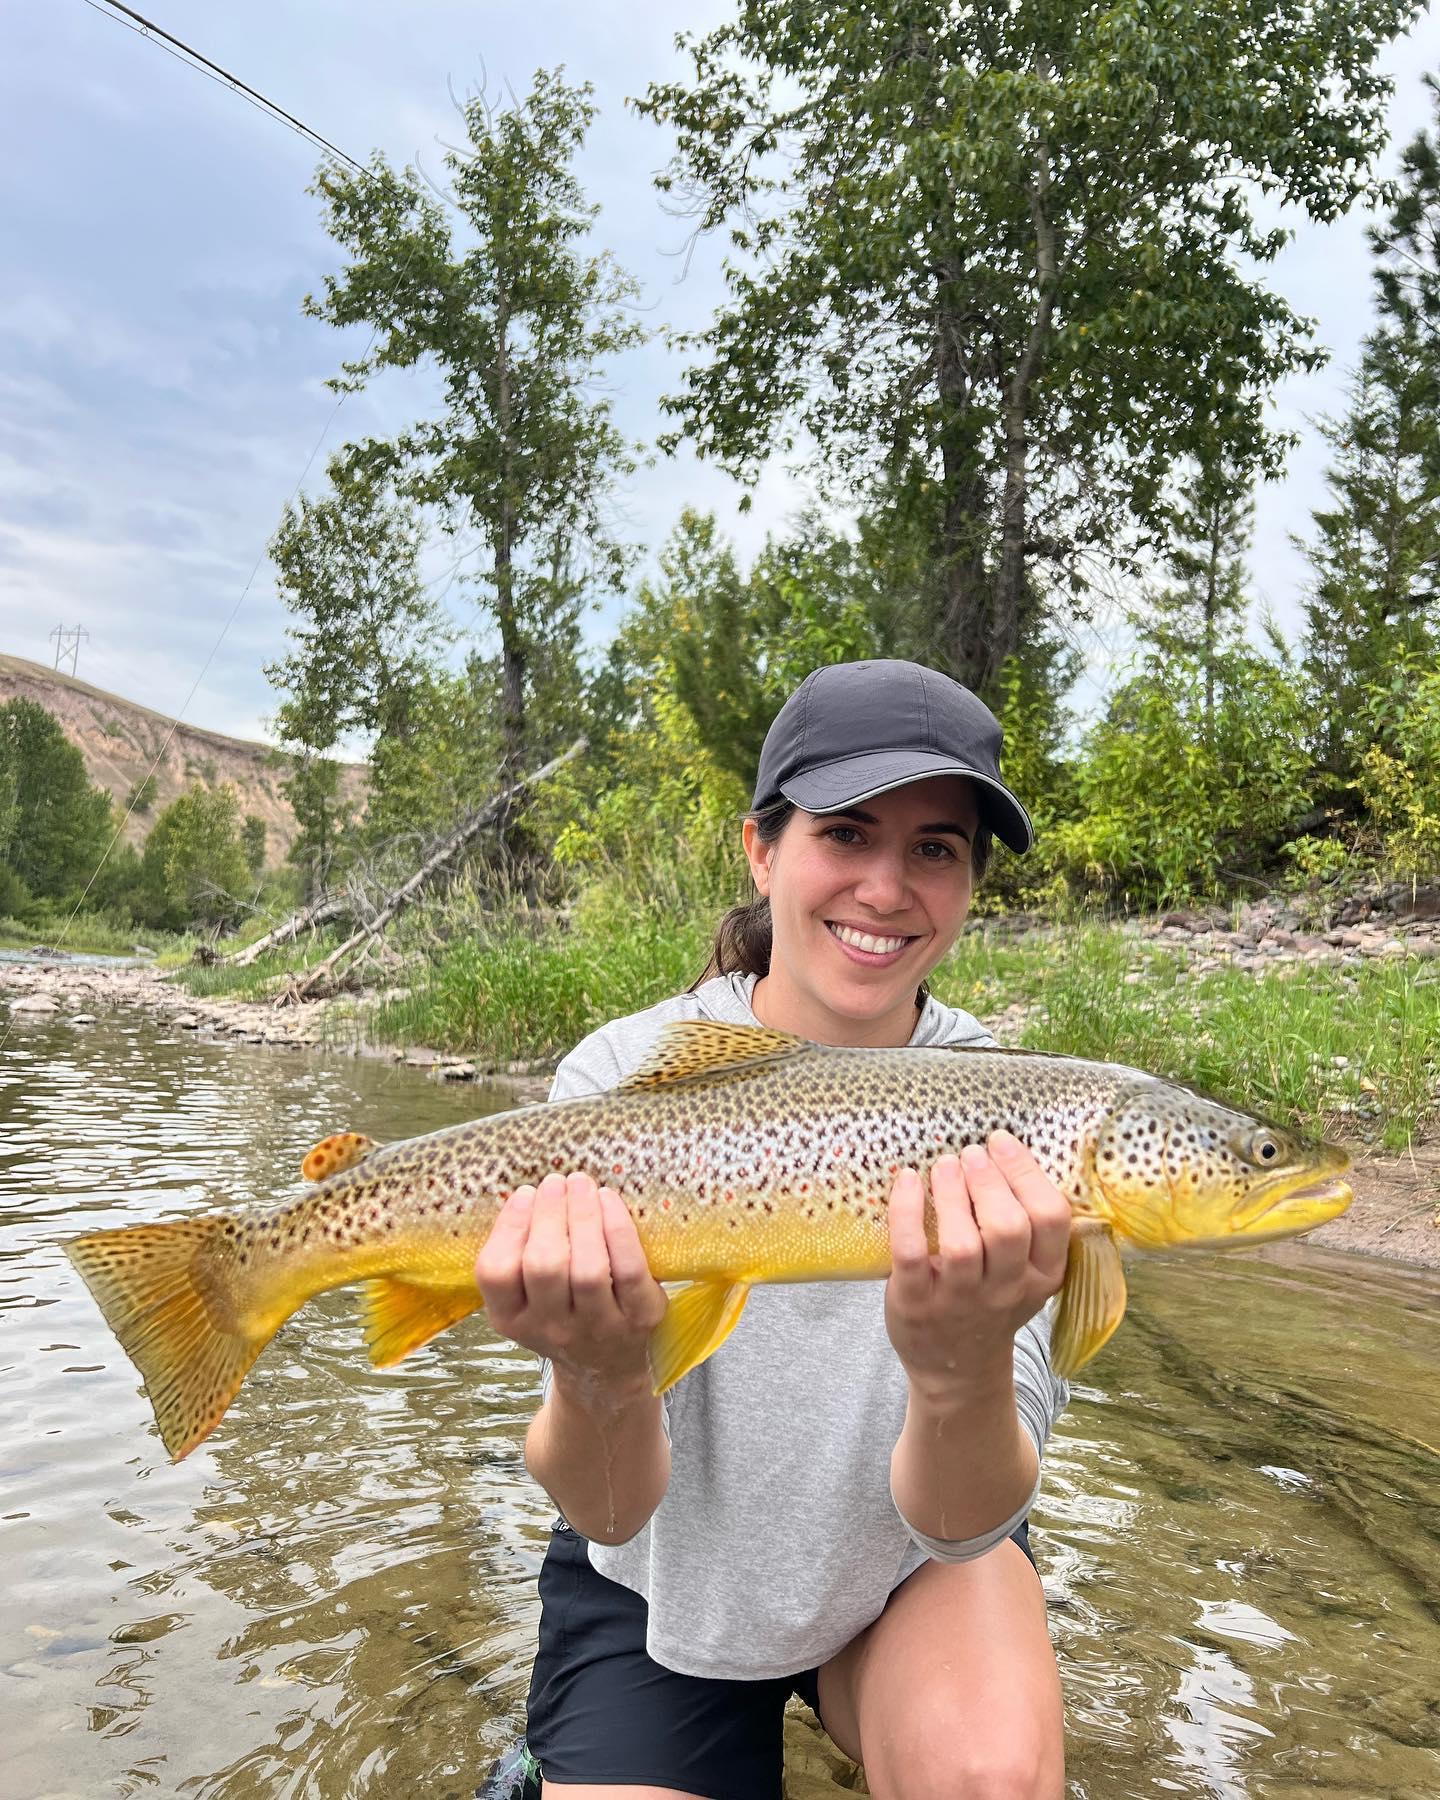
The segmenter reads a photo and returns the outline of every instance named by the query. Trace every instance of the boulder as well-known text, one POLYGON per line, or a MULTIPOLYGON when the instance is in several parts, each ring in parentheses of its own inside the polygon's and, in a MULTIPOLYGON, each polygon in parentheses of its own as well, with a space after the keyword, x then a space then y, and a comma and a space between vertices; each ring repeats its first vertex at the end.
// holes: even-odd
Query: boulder
POLYGON ((59 1002, 47 994, 29 994, 12 1001, 10 1011, 14 1014, 49 1015, 59 1011, 59 1002))

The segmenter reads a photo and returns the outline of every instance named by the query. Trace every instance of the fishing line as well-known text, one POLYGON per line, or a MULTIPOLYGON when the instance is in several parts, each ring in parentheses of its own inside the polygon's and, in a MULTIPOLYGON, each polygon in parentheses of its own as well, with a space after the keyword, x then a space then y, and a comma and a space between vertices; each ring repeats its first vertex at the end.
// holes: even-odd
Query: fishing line
MULTIPOLYGON (((109 17, 122 13, 139 22, 128 26, 189 66, 220 80, 271 116, 277 118, 366 178, 384 186, 391 180, 362 165, 261 94, 116 0, 84 0, 85 4, 109 17)), ((54 949, 62 947, 80 910, 134 813, 138 799, 168 751, 175 734, 267 559, 268 550, 262 548, 182 705, 172 720, 143 780, 136 785, 123 816, 56 939, 54 949)), ((349 394, 349 389, 343 390, 325 421, 288 496, 286 506, 293 506, 349 394)), ((398 290, 420 245, 416 239, 385 297, 388 304, 398 290)), ((382 329, 378 323, 372 330, 361 359, 367 359, 382 329)), ((0 1053, 6 1048, 14 1028, 12 1012, 0 1040, 0 1053)))

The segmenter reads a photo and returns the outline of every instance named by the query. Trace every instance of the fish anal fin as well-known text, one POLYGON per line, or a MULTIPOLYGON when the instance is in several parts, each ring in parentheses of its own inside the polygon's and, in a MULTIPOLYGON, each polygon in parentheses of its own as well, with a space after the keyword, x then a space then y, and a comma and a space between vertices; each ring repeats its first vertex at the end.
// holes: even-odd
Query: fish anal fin
POLYGON ((1066 1270, 1052 1332, 1051 1363, 1057 1374, 1066 1379, 1085 1365, 1105 1344, 1121 1322, 1126 1308, 1127 1290, 1119 1250, 1108 1226, 1082 1222, 1071 1233, 1066 1270))
POLYGON ((720 1348, 737 1324, 749 1295, 749 1282, 720 1280, 690 1283, 670 1294, 666 1315, 651 1335, 649 1353, 654 1392, 661 1395, 720 1348))
POLYGON ((319 1182, 356 1165, 378 1147, 376 1140, 359 1133, 344 1132, 331 1135, 314 1146, 303 1159, 301 1166, 302 1177, 308 1181, 319 1182))
POLYGON ((654 1088, 772 1061, 816 1048, 805 1039, 766 1027, 728 1024, 709 1020, 674 1021, 666 1026, 654 1048, 642 1064, 618 1084, 618 1091, 654 1088))
POLYGON ((479 1290, 474 1284, 453 1288, 433 1287, 391 1276, 367 1281, 364 1314, 367 1345, 372 1365, 381 1368, 392 1364, 483 1305, 479 1290))

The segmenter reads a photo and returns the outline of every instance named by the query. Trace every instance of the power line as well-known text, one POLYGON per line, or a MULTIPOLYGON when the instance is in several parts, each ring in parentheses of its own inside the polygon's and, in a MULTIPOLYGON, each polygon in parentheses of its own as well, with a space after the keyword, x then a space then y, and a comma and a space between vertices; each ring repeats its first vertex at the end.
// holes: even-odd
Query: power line
POLYGON ((235 92, 269 116, 287 125, 321 149, 363 175, 373 175, 363 165, 285 109, 195 49, 118 0, 85 0, 86 4, 142 36, 149 38, 168 53, 235 92))
MULTIPOLYGON (((237 77, 117 0, 84 0, 87 5, 157 43, 159 47, 212 80, 231 89, 271 117, 278 119, 368 180, 383 183, 387 178, 364 166, 237 77)), ((209 668, 239 614, 266 559, 267 550, 262 548, 231 610, 223 624, 181 708, 173 718, 143 781, 137 784, 122 817, 55 942, 62 945, 105 864, 129 822, 139 796, 164 757, 209 668)), ((325 421, 290 492, 288 505, 293 505, 349 393, 343 389, 325 421)), ((418 248, 418 240, 411 246, 386 299, 397 293, 418 248)), ((368 357, 382 329, 378 323, 372 330, 364 355, 368 357)), ((13 1016, 0 1037, 0 1051, 6 1046, 13 1029, 13 1016)))

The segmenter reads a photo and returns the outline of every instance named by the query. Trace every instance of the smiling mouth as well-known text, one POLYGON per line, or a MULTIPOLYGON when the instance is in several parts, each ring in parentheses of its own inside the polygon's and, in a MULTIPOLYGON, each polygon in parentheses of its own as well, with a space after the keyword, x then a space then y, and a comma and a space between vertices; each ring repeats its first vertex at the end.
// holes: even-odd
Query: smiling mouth
POLYGON ((827 929, 846 947, 863 955, 880 958, 896 956, 917 939, 912 935, 888 934, 874 934, 831 921, 826 921, 827 929))

